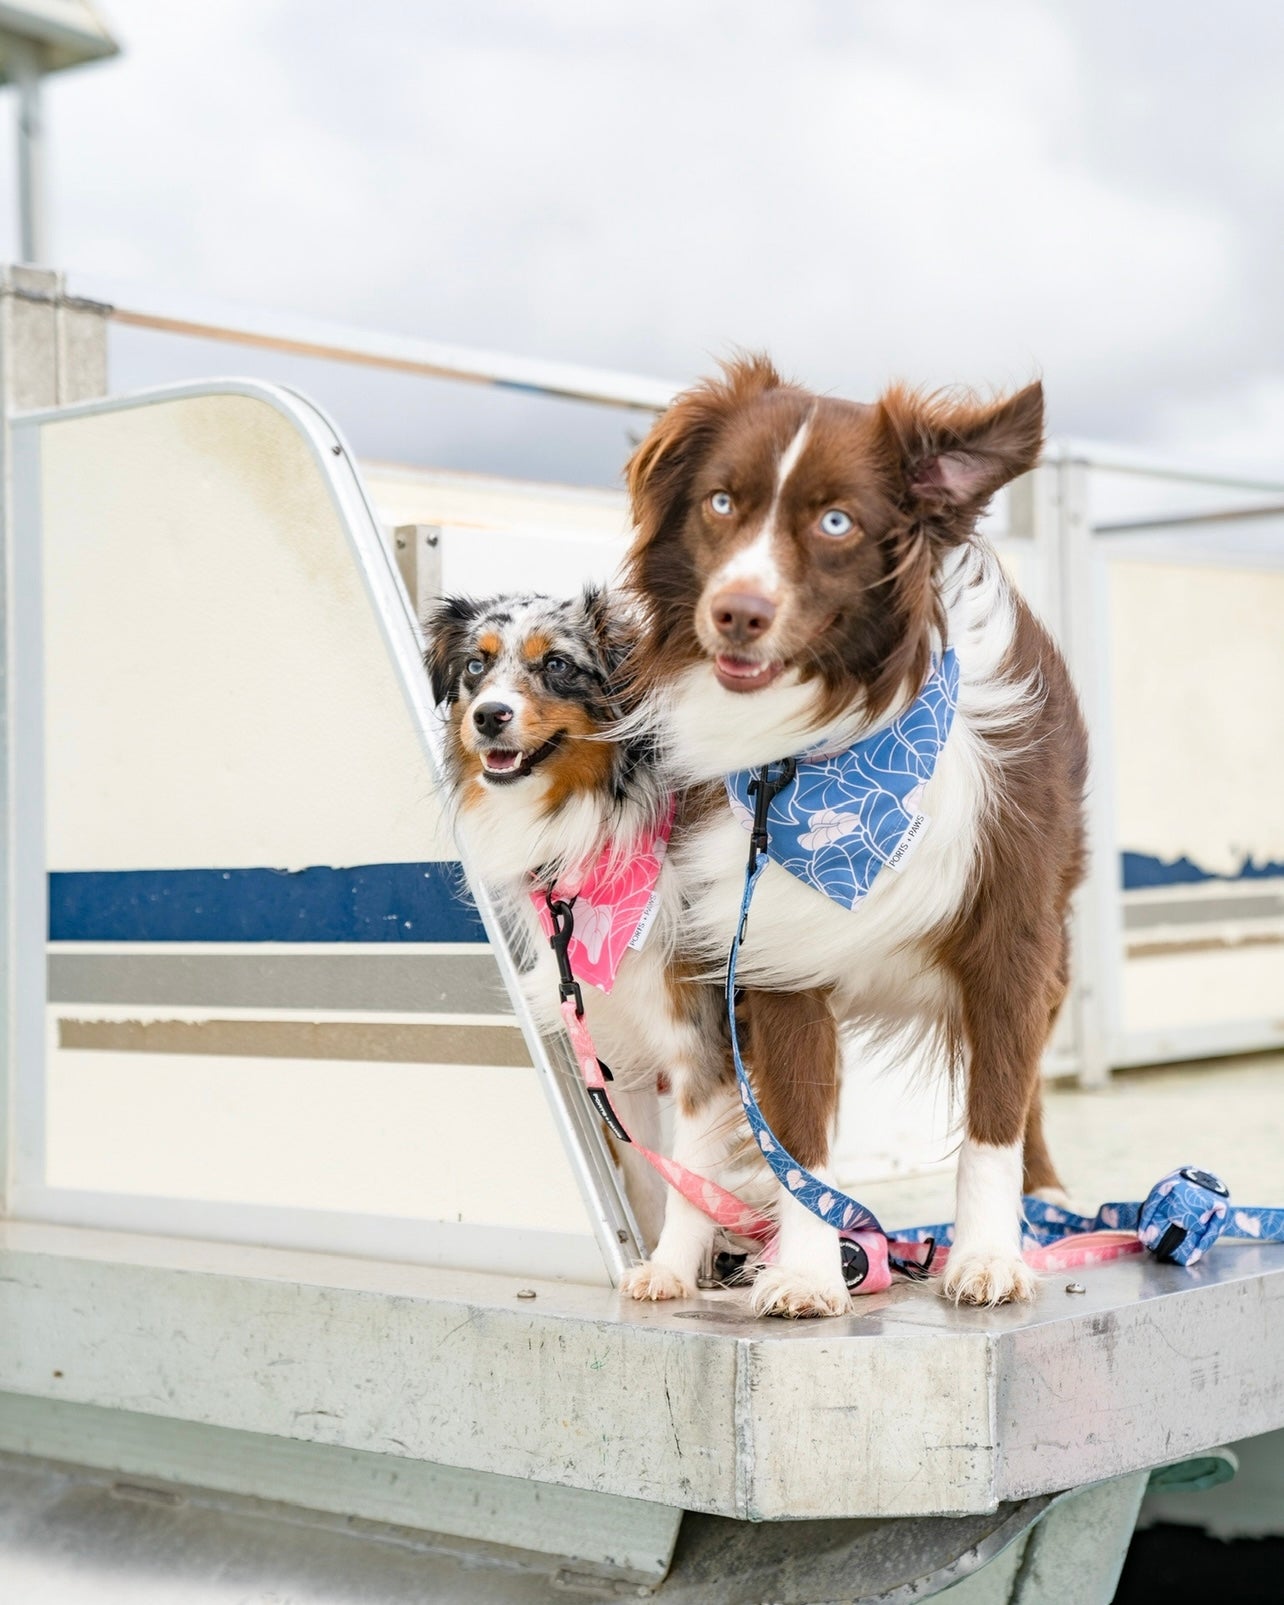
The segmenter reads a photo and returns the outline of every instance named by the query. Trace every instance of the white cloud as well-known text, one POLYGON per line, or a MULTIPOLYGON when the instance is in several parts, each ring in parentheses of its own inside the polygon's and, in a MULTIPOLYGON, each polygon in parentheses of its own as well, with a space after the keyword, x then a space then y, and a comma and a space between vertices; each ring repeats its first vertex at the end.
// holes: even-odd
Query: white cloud
MULTIPOLYGON (((57 240, 62 261, 137 279, 446 339, 685 376, 734 343, 769 346, 799 378, 861 395, 895 374, 926 382, 1014 383, 1043 371, 1057 428, 1163 442, 1201 397, 1280 376, 1260 331, 1281 327, 1261 247, 1279 207, 1278 97, 1270 75, 1242 69, 1263 5, 1243 5, 1223 63, 1180 31, 1199 8, 1170 6, 1162 49, 1112 7, 982 0, 965 8, 737 0, 421 4, 115 0, 108 13, 127 49, 122 63, 68 75, 53 87, 57 240), (1203 120, 1225 132, 1218 147, 1193 137, 1203 120)), ((404 402, 359 382, 366 425, 394 451, 410 450, 404 402)), ((479 419, 424 400, 443 449, 460 449, 479 419)), ((514 422, 529 459, 540 441, 514 422)))

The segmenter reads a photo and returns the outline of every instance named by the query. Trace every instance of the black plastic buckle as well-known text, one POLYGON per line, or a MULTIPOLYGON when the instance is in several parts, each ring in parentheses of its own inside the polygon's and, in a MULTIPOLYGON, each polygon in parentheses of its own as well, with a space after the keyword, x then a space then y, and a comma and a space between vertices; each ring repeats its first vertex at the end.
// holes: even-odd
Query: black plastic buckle
POLYGON ((551 888, 546 888, 545 897, 553 927, 550 944, 559 969, 559 997, 561 1001, 574 1000, 577 1016, 582 1017, 585 1012, 580 987, 574 976, 569 957, 569 945, 574 929, 573 901, 555 899, 551 888))
POLYGON ((795 778, 797 771, 797 760, 791 757, 780 761, 778 765, 766 764, 758 768, 748 787, 749 795, 754 798, 754 815, 750 838, 749 869, 751 874, 756 867, 758 856, 767 851, 769 840, 769 810, 772 802, 795 778))

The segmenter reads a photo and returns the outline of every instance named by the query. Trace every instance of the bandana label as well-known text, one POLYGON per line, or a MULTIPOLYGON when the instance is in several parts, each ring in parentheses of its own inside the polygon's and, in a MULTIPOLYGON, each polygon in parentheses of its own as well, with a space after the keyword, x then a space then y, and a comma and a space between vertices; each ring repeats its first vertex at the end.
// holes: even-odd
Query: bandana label
MULTIPOLYGON (((931 824, 919 805, 951 729, 958 699, 959 671, 955 650, 946 648, 917 699, 889 725, 840 752, 806 755, 798 759, 796 776, 772 801, 768 817, 770 858, 806 884, 850 909, 866 895, 885 864, 902 871, 931 824)), ((726 778, 730 807, 748 831, 752 825, 753 801, 748 788, 755 772, 747 769, 726 778)))
POLYGON ((919 845, 931 821, 929 816, 920 812, 914 818, 900 843, 893 852, 888 860, 888 868, 900 872, 919 845))
POLYGON ((627 945, 628 949, 634 951, 641 951, 650 933, 659 901, 658 887, 652 891, 635 930, 627 945))

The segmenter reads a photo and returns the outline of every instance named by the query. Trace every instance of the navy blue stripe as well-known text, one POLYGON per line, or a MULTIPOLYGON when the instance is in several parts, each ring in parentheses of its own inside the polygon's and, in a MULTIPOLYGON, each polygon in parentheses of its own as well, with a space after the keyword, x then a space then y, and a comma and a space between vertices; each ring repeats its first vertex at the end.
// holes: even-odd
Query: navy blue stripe
MULTIPOLYGON (((370 865, 341 869, 318 866, 295 872, 267 869, 56 872, 49 875, 49 940, 191 942, 484 942, 486 938, 471 899, 466 896, 457 862, 428 861, 419 863, 370 865)), ((1120 857, 1124 889, 1224 880, 1258 880, 1284 877, 1284 863, 1246 863, 1236 877, 1215 876, 1186 857, 1168 863, 1152 855, 1126 851, 1120 857)))
POLYGON ((221 870, 201 869, 104 872, 57 872, 49 874, 49 939, 54 941, 243 942, 484 942, 486 938, 473 903, 464 893, 461 867, 455 862, 431 862, 369 865, 346 868, 310 867, 297 872, 262 868, 221 870))
POLYGON ((1284 863, 1273 862, 1256 863, 1249 857, 1235 876, 1217 875, 1204 869, 1186 856, 1167 862, 1155 856, 1131 851, 1121 853, 1121 872, 1123 889, 1128 890, 1159 886, 1201 883, 1213 881, 1231 882, 1284 878, 1284 863))

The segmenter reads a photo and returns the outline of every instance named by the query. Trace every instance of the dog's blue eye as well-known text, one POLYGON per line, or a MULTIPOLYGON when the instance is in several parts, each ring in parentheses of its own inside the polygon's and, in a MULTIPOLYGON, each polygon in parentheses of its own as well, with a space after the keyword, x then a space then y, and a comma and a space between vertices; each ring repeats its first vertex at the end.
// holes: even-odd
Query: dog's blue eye
POLYGON ((719 490, 712 493, 708 500, 709 508, 715 515, 723 517, 731 515, 734 510, 734 504, 731 495, 725 491, 719 490))
POLYGON ((551 655, 545 659, 544 667, 546 671, 555 675, 564 674, 572 668, 570 661, 565 657, 558 655, 551 655))
POLYGON ((849 533, 854 526, 854 522, 850 515, 841 509, 833 508, 824 513, 819 522, 819 527, 824 534, 831 537, 840 537, 849 533))
POLYGON ((485 672, 485 662, 480 658, 474 657, 468 660, 465 666, 465 673, 471 677, 479 677, 485 672))

